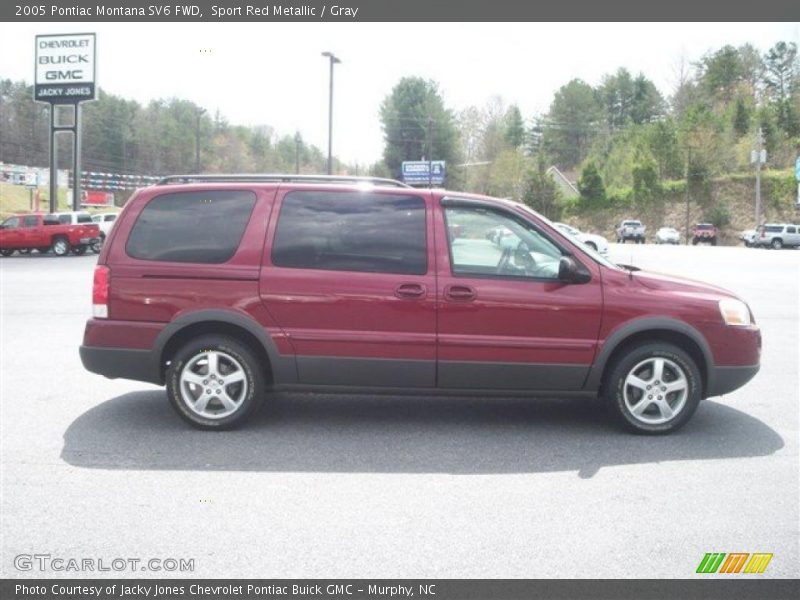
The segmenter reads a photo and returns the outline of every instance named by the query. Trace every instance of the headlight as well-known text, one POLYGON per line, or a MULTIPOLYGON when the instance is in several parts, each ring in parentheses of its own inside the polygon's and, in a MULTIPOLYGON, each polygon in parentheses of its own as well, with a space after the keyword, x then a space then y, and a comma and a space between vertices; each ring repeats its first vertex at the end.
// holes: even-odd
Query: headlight
POLYGON ((735 299, 729 298, 719 300, 719 306, 722 317, 727 326, 749 326, 751 323, 751 317, 749 309, 745 303, 735 299))

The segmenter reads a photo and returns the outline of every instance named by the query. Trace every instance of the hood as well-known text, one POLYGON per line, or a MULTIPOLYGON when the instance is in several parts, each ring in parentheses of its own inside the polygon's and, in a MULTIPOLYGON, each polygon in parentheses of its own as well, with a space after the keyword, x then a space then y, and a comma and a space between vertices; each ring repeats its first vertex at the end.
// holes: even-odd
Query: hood
POLYGON ((676 292, 699 297, 705 297, 709 299, 717 299, 724 297, 738 298, 735 294, 723 288, 698 281, 660 273, 638 270, 633 273, 633 278, 644 286, 654 290, 662 290, 668 292, 676 292))

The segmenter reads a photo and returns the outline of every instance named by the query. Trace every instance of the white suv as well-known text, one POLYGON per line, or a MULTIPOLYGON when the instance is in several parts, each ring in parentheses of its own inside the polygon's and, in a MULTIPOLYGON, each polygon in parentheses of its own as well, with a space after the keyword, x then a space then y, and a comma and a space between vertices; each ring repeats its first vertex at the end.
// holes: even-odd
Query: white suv
POLYGON ((754 246, 771 247, 774 249, 780 249, 784 247, 796 247, 800 246, 800 226, 793 224, 772 224, 768 223, 760 227, 753 243, 754 246))

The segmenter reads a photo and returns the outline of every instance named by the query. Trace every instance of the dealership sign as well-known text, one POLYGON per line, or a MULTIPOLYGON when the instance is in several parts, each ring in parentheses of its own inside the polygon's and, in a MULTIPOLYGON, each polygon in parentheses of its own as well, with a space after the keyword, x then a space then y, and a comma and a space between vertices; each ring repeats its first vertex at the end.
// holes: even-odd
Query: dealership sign
POLYGON ((94 99, 96 90, 96 46, 94 33, 76 34, 37 35, 35 54, 35 79, 34 100, 55 104, 70 104, 94 99))
POLYGON ((408 184, 443 185, 445 177, 446 165, 445 161, 435 160, 437 161, 404 161, 402 164, 402 181, 408 184))

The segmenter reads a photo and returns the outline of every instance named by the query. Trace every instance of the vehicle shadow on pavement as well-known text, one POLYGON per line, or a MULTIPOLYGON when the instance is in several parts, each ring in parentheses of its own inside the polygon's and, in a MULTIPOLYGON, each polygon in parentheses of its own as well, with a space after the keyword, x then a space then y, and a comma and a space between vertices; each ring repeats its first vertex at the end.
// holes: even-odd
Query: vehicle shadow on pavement
POLYGON ((102 403, 78 417, 66 430, 61 456, 68 464, 87 468, 153 470, 216 470, 282 472, 341 472, 477 474, 576 471, 581 478, 591 478, 601 467, 670 461, 766 456, 782 448, 785 442, 773 429, 747 414, 715 401, 704 401, 689 424, 674 435, 659 437, 638 436, 624 433, 615 426, 599 402, 582 399, 558 399, 331 396, 284 394, 276 397, 242 429, 225 432, 196 431, 179 419, 171 408, 162 390, 126 394, 102 403))

